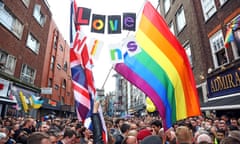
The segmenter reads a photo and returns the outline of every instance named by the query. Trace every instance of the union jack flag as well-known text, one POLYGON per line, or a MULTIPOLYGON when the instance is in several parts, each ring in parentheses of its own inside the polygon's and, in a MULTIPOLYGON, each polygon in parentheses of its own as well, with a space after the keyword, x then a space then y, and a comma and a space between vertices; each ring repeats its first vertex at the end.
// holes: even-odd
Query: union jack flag
MULTIPOLYGON (((70 35, 71 48, 70 49, 70 63, 72 78, 72 84, 74 95, 76 107, 76 110, 79 121, 83 122, 85 127, 90 129, 92 124, 91 119, 92 112, 93 108, 94 99, 96 94, 96 90, 94 84, 94 80, 92 70, 93 62, 88 50, 88 48, 86 42, 87 37, 80 31, 80 26, 75 26, 74 23, 74 11, 76 11, 77 7, 75 0, 72 0, 71 6, 70 35), (73 40, 74 35, 75 35, 75 39, 73 40)), ((103 139, 106 143, 107 141, 107 132, 105 122, 102 114, 101 107, 99 107, 99 112, 102 123, 103 133, 103 139)))
MULTIPOLYGON (((78 117, 79 120, 84 122, 87 118, 90 118, 93 101, 93 95, 89 92, 89 88, 93 87, 93 83, 89 81, 93 78, 92 77, 91 72, 87 67, 89 61, 90 61, 86 44, 82 41, 80 39, 80 32, 77 32, 76 35, 73 45, 73 46, 70 50, 70 61, 72 77, 72 84, 76 106, 78 117)), ((95 93, 94 89, 92 88, 93 92, 94 93, 95 93)), ((89 124, 84 126, 89 127, 89 124)))

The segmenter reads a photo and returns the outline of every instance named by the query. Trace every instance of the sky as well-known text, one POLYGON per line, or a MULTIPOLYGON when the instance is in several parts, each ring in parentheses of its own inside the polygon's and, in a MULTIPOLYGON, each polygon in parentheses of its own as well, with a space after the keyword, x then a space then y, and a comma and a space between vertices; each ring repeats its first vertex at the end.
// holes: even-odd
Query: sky
MULTIPOLYGON (((134 35, 134 33, 129 32, 125 31, 120 34, 111 34, 113 35, 105 34, 98 34, 90 32, 90 26, 86 26, 82 28, 84 32, 89 38, 95 38, 103 42, 104 44, 98 59, 94 61, 93 73, 95 81, 95 86, 100 89, 104 88, 106 92, 115 91, 115 79, 112 75, 116 72, 113 69, 110 74, 109 72, 112 66, 109 54, 108 55, 109 49, 107 45, 121 42, 124 38, 130 35, 134 35), (109 73, 108 80, 107 77, 109 73)), ((77 0, 78 6, 89 8, 92 10, 92 13, 104 15, 122 15, 123 12, 132 12, 136 13, 138 20, 141 15, 141 11, 143 7, 145 0, 77 0)), ((69 33, 70 25, 69 27, 70 17, 70 0, 47 0, 50 6, 51 11, 53 16, 53 18, 63 36, 65 40, 69 42, 69 33)), ((158 6, 157 5, 157 0, 150 0, 154 7, 158 6)))

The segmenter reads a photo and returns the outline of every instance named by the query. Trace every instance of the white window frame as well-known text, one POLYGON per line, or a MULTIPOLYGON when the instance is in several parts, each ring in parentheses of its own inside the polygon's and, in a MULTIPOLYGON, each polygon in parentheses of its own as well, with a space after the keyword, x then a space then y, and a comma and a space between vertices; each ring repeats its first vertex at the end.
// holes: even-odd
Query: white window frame
POLYGON ((163 0, 164 12, 164 14, 167 14, 170 9, 171 3, 170 5, 170 0, 163 0))
POLYGON ((202 8, 205 21, 207 21, 210 17, 216 13, 217 9, 216 8, 215 1, 213 0, 201 0, 201 4, 202 8))
POLYGON ((21 39, 23 31, 24 26, 23 25, 15 16, 6 9, 4 3, 0 1, 0 23, 6 28, 14 34, 17 38, 21 39))
POLYGON ((184 46, 185 51, 187 55, 189 62, 191 66, 192 67, 193 67, 193 63, 192 56, 191 47, 189 43, 186 43, 184 46))
POLYGON ((58 35, 58 33, 54 35, 53 46, 55 48, 57 48, 58 35))
POLYGON ((211 48, 212 54, 213 59, 214 67, 217 68, 223 65, 228 63, 229 61, 229 60, 226 49, 224 46, 224 39, 223 35, 222 30, 217 31, 214 35, 212 35, 209 39, 210 44, 211 48), (219 63, 217 55, 218 51, 219 53, 220 51, 224 51, 225 53, 226 58, 226 62, 222 64, 217 64, 219 63))
POLYGON ((11 75, 13 75, 15 71, 16 63, 16 57, 12 55, 8 55, 7 60, 5 66, 6 70, 5 68, 5 72, 11 75))
POLYGON ((54 68, 55 60, 55 56, 52 56, 51 58, 50 69, 53 70, 54 68))
POLYGON ((66 79, 63 79, 62 84, 62 88, 64 88, 65 90, 67 83, 66 79))
POLYGON ((27 39, 26 46, 30 49, 37 54, 39 53, 40 44, 38 40, 30 33, 29 32, 27 39))
POLYGON ((173 33, 171 34, 175 35, 174 25, 172 21, 169 23, 169 30, 173 33))
POLYGON ((220 2, 220 4, 221 6, 225 4, 228 0, 219 0, 220 2))
POLYGON ((41 26, 44 26, 46 19, 46 17, 43 13, 42 15, 41 9, 41 5, 37 4, 35 4, 33 14, 33 16, 36 20, 41 26))
POLYGON ((183 6, 181 6, 178 10, 176 14, 176 21, 178 33, 182 31, 186 24, 186 20, 183 6))
POLYGON ((16 60, 15 56, 11 55, 8 54, 0 50, 0 56, 1 70, 4 71, 4 72, 10 74, 8 75, 13 75, 15 71, 16 64, 16 60))
MULTIPOLYGON (((203 98, 203 102, 207 102, 208 100, 208 95, 207 97, 208 92, 207 87, 207 82, 206 81, 202 83, 198 85, 197 84, 197 89, 201 90, 203 95, 202 94, 203 98)), ((199 96, 200 96, 200 95, 199 94, 199 96)))
POLYGON ((68 65, 67 61, 64 62, 63 70, 66 71, 67 71, 68 65))
POLYGON ((53 80, 54 79, 50 78, 48 80, 48 87, 52 87, 53 80))
POLYGON ((8 54, 6 52, 2 51, 0 51, 0 62, 2 65, 6 65, 4 64, 6 63, 8 54))
POLYGON ((22 0, 23 4, 28 8, 30 3, 30 0, 22 0))
POLYGON ((21 80, 26 82, 29 83, 34 84, 36 74, 36 70, 30 67, 26 64, 23 64, 22 66, 20 78, 21 80))

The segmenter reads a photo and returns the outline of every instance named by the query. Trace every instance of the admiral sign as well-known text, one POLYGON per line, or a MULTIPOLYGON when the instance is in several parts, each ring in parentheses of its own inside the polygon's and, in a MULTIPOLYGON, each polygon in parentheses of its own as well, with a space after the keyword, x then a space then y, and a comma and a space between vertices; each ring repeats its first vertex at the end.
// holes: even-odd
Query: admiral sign
POLYGON ((238 66, 233 68, 232 68, 221 73, 217 75, 215 75, 207 79, 208 89, 209 93, 208 97, 211 98, 215 98, 221 96, 233 94, 239 92, 240 92, 240 67, 238 66))

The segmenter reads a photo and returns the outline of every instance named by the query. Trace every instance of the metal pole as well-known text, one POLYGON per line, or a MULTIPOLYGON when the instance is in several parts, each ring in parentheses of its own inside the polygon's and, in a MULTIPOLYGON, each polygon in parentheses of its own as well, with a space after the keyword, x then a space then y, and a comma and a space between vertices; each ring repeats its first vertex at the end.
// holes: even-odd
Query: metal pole
POLYGON ((105 79, 101 89, 104 89, 104 87, 108 79, 111 72, 113 68, 113 67, 112 65, 105 79))

